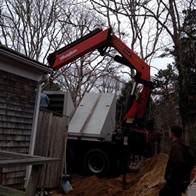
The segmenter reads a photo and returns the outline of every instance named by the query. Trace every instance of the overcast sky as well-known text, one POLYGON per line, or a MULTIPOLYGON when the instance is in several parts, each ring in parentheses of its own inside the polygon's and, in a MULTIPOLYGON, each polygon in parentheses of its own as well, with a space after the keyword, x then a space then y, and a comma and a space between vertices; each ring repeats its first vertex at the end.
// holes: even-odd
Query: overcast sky
POLYGON ((158 70, 162 69, 166 69, 168 64, 172 64, 174 61, 175 60, 171 57, 166 57, 162 58, 156 58, 152 60, 151 65, 152 66, 151 69, 151 74, 153 77, 156 73, 157 75, 158 70))

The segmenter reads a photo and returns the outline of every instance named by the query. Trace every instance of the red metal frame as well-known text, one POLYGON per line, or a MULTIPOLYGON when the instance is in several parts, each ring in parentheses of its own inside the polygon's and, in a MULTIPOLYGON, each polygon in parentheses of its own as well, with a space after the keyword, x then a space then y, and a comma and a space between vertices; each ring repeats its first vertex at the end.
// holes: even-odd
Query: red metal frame
POLYGON ((128 66, 135 69, 137 73, 137 82, 142 83, 144 87, 138 99, 134 101, 129 111, 125 116, 126 120, 142 118, 146 109, 151 92, 152 88, 149 84, 150 84, 150 66, 142 59, 132 50, 116 36, 111 33, 111 29, 101 30, 98 29, 84 37, 69 45, 60 49, 49 55, 48 60, 53 70, 57 70, 69 63, 86 54, 97 49, 100 51, 104 51, 104 48, 111 47, 115 48, 119 52, 129 65, 125 64, 128 66))
POLYGON ((55 53, 55 60, 53 64, 51 65, 53 69, 53 70, 57 70, 62 67, 69 63, 86 54, 97 49, 105 47, 114 47, 131 65, 135 68, 137 72, 141 73, 140 79, 148 81, 150 80, 150 66, 142 59, 132 50, 116 36, 113 34, 111 34, 111 29, 107 29, 102 31, 101 31, 85 40, 74 45, 68 49, 65 49, 65 51, 60 53, 57 50, 55 53))
POLYGON ((59 54, 57 50, 55 57, 55 61, 52 66, 53 69, 56 70, 75 60, 80 57, 90 52, 90 51, 94 51, 94 50, 104 46, 107 45, 109 29, 102 31, 83 41, 79 43, 59 54))
POLYGON ((128 61, 134 67, 137 72, 141 73, 140 79, 141 78, 143 80, 150 81, 150 66, 146 63, 145 63, 143 59, 142 59, 132 50, 124 43, 117 37, 114 35, 112 35, 110 41, 111 45, 128 61))

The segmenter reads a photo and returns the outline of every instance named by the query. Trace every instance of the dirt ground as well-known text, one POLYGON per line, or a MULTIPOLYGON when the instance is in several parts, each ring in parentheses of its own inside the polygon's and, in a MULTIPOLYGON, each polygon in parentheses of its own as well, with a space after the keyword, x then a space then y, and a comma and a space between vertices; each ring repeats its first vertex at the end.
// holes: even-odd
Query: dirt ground
POLYGON ((163 153, 148 159, 141 161, 139 171, 136 173, 128 173, 126 176, 126 190, 122 190, 122 182, 123 178, 120 176, 116 178, 110 179, 101 179, 95 176, 88 177, 72 176, 71 185, 73 188, 73 190, 65 194, 59 192, 55 192, 52 196, 60 196, 64 195, 71 196, 101 196, 125 196, 129 195, 134 196, 158 196, 158 193, 161 187, 163 187, 165 181, 164 176, 165 167, 169 156, 163 153))

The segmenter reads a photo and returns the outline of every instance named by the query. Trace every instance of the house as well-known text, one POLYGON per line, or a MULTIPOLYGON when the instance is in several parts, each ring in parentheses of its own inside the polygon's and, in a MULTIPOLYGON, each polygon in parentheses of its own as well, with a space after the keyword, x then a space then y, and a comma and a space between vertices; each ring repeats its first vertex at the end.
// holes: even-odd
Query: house
MULTIPOLYGON (((0 44, 0 150, 3 150, 28 154, 33 155, 35 142, 38 119, 39 111, 39 107, 41 88, 43 81, 47 75, 51 73, 51 69, 45 65, 29 58, 19 53, 0 44)), ((3 185, 7 185, 16 188, 24 188, 24 177, 26 172, 26 168, 22 167, 20 168, 4 168, 0 170, 0 183, 3 185)))

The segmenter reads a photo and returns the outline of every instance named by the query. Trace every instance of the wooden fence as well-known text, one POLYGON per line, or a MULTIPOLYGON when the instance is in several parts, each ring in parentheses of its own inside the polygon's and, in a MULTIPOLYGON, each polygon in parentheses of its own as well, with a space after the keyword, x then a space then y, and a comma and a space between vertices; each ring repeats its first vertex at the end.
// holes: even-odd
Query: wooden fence
POLYGON ((46 165, 44 165, 41 174, 38 187, 42 188, 50 188, 59 187, 61 178, 63 174, 63 169, 66 168, 66 155, 67 133, 67 128, 69 120, 69 118, 65 116, 57 115, 51 112, 47 111, 41 110, 39 114, 38 128, 37 131, 35 146, 35 150, 34 154, 37 155, 47 157, 55 158, 59 158, 62 160, 61 161, 57 163, 53 163, 46 165))

